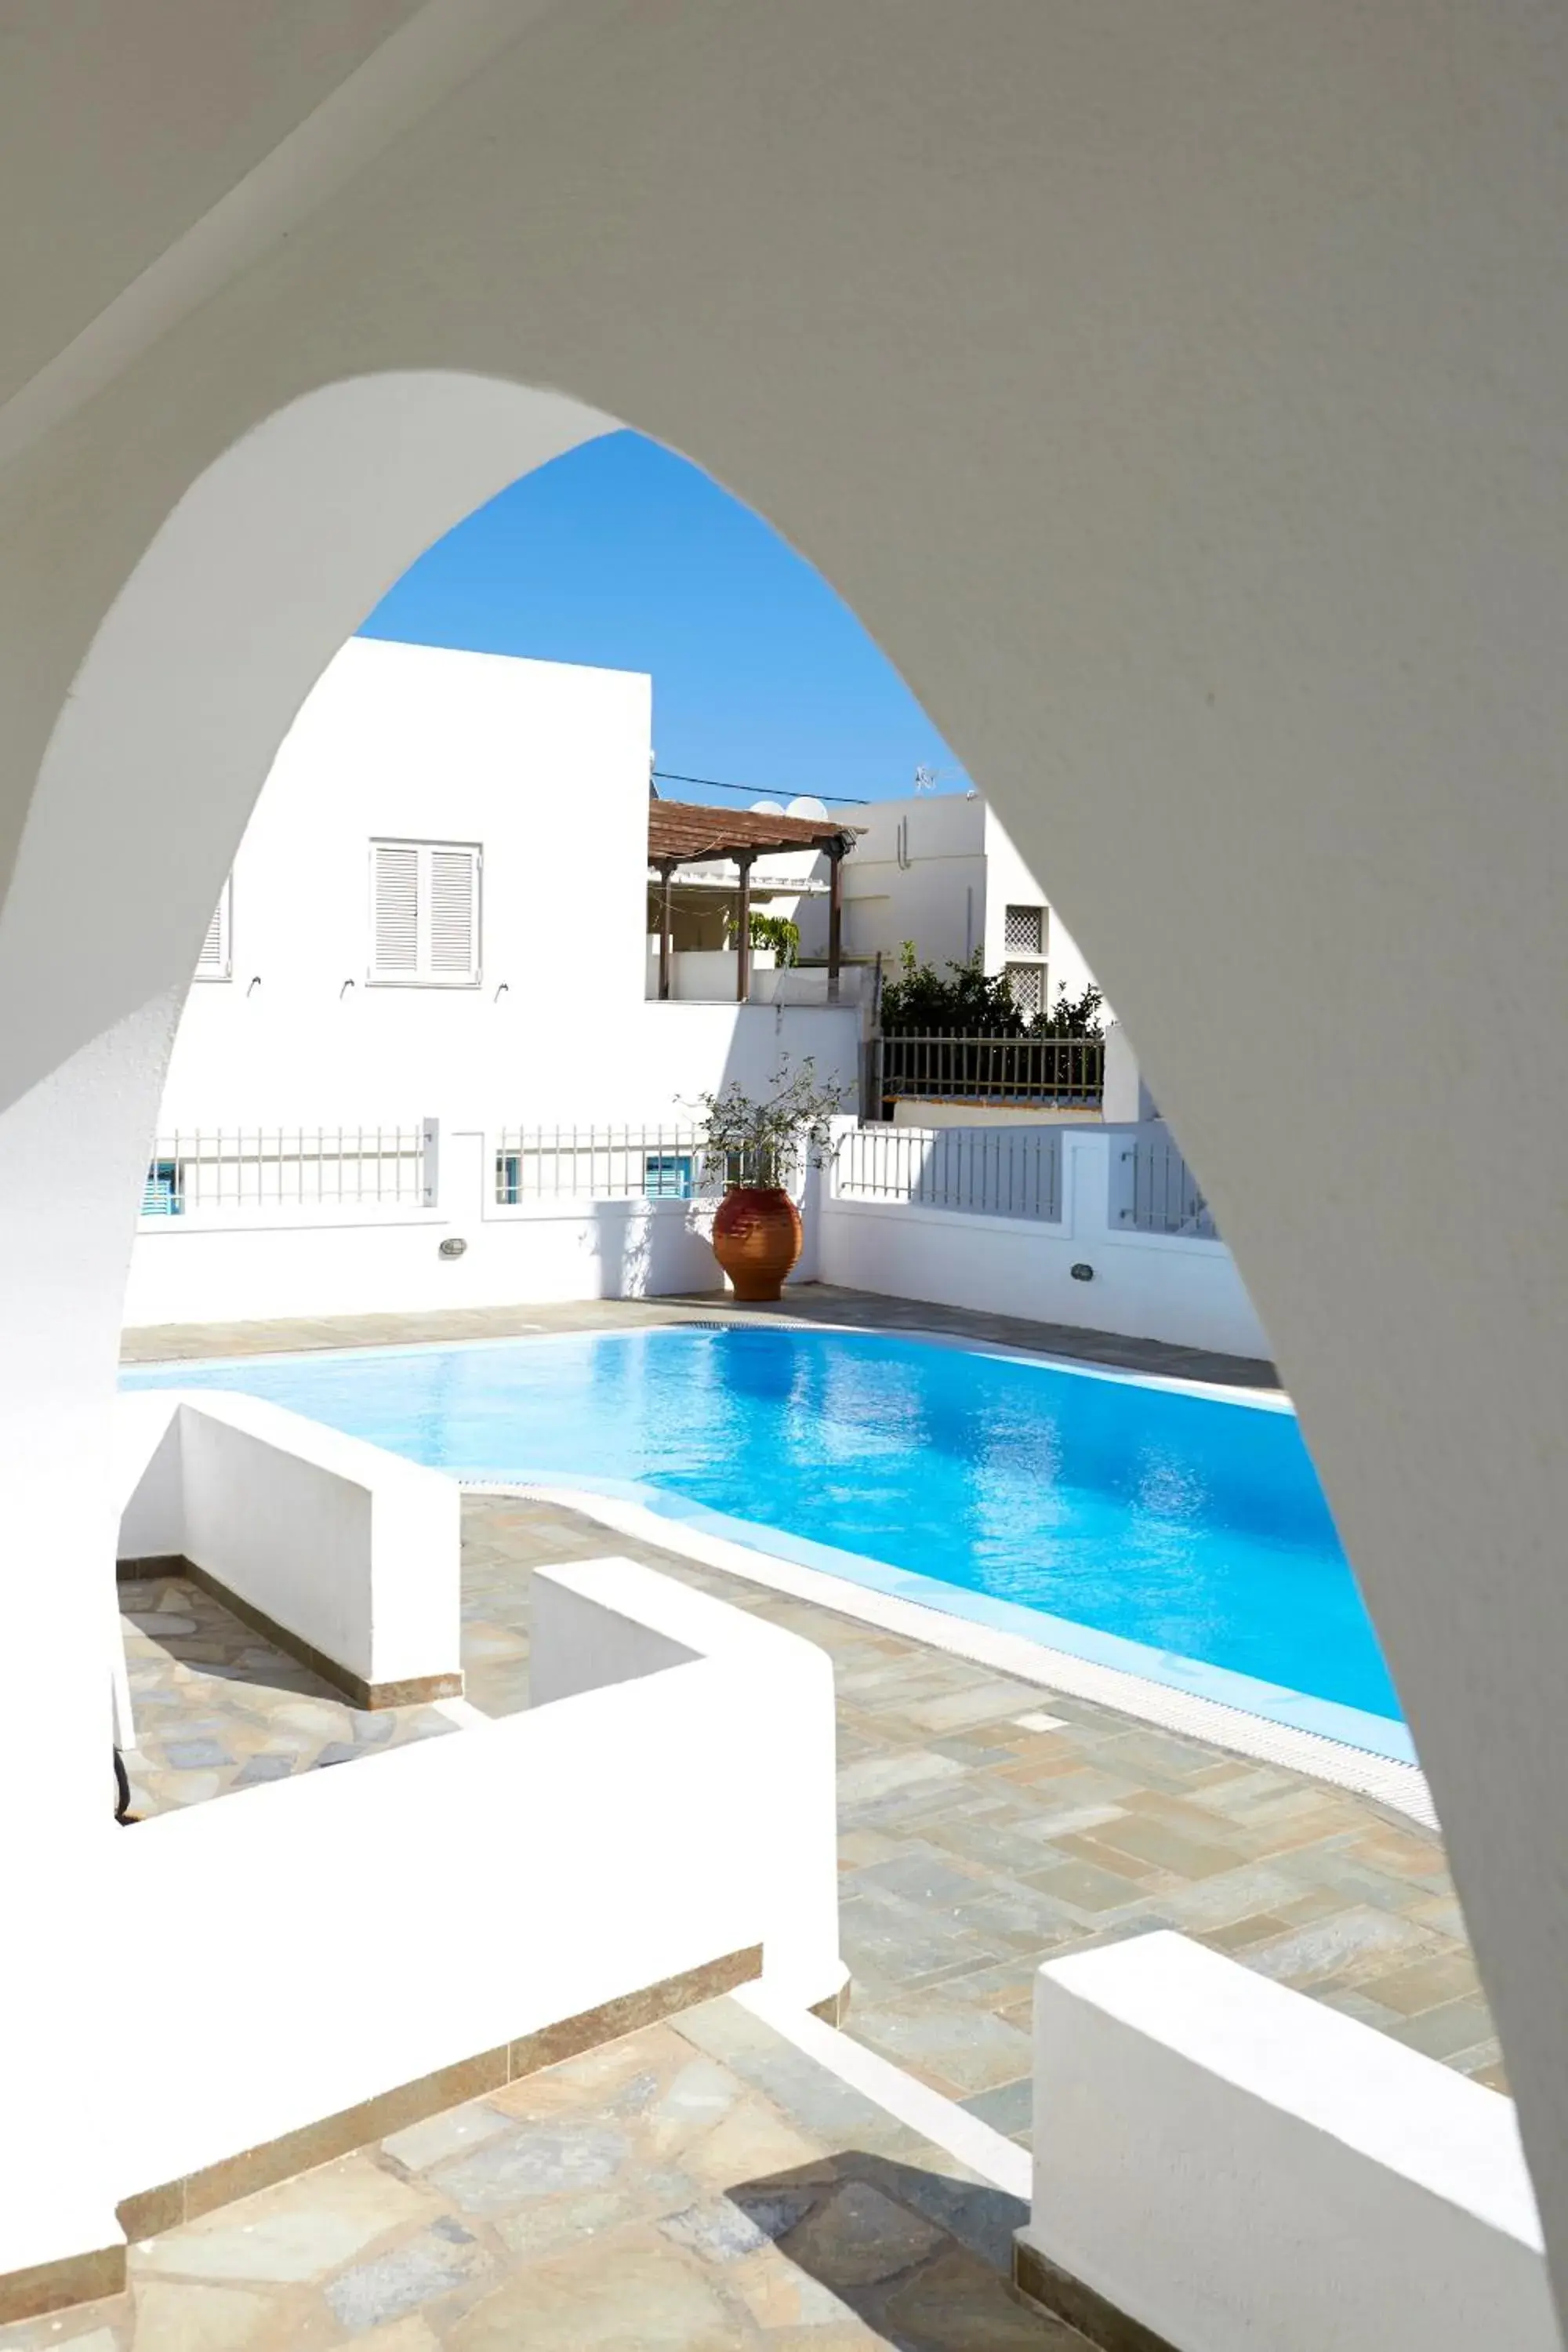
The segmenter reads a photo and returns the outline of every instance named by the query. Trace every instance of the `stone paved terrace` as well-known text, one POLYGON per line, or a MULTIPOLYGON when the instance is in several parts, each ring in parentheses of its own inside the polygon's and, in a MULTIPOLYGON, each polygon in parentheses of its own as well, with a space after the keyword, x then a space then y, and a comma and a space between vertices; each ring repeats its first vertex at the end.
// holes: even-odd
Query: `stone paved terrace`
POLYGON ((453 1731, 456 1725, 438 1705, 372 1711, 358 1709, 313 1671, 248 1628, 206 1591, 185 1580, 163 1577, 122 1581, 119 1590, 132 1706, 140 1745, 126 1759, 135 1816, 142 1817, 321 1766, 333 1767, 391 1745, 453 1731))
POLYGON ((1087 2352, 1078 2336, 1023 2306, 1003 2276, 1023 2204, 975 2178, 727 1998, 438 2116, 132 2249, 127 2294, 0 2329, 5 2352, 1087 2352))
POLYGON ((465 1658, 470 1698, 485 1712, 506 1713, 527 1703, 528 1573, 534 1563, 618 1552, 637 1558, 805 1635, 833 1655, 837 1698, 842 1948, 856 1984, 847 2031, 1004 2132, 1028 2145, 1030 1989, 1041 1960, 1142 1928, 1171 1926, 1500 2089, 1500 2060, 1438 1838, 1362 1797, 1145 1727, 1099 1706, 995 1676, 983 1666, 625 1537, 555 1504, 473 1496, 465 1501, 465 1658))
MULTIPOLYGON (((1500 2088, 1500 2061, 1438 1840, 1363 1799, 1141 1726, 1092 1704, 993 1676, 985 1668, 601 1528, 579 1511, 532 1501, 469 1497, 464 1502, 463 1654, 469 1702, 497 1716, 527 1706, 530 1585, 535 1564, 622 1551, 799 1632, 833 1655, 837 1687, 843 1942, 857 1988, 848 2031, 1022 2144, 1028 2144, 1030 1986, 1041 1958, 1142 1927, 1171 1925, 1500 2088)), ((239 1624, 209 1596, 174 1579, 121 1588, 141 1748, 130 1762, 136 1811, 158 1811, 302 1770, 368 1759, 382 1746, 456 1729, 440 1706, 364 1714, 239 1624)))

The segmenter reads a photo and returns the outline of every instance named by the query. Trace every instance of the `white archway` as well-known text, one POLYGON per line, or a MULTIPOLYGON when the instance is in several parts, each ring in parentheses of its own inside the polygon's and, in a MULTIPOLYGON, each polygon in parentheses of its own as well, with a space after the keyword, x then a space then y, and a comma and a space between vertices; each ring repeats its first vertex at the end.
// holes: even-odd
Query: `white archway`
MULTIPOLYGON (((18 1311, 31 1305, 48 1353, 1 1379, 15 1427, 41 1402, 45 1420, 17 1459, 34 1465, 37 1540, 60 1543, 62 1514, 101 1510, 90 1463, 108 1464, 79 1423, 63 1459, 49 1435, 58 1388, 89 1377, 98 1390, 116 1353, 123 1252, 134 1219, 135 1168, 146 1147, 200 934, 284 732, 329 658, 417 552, 501 486, 615 423, 562 397, 463 376, 429 373, 369 378, 324 388, 268 418, 199 477, 175 507, 105 617, 68 695, 47 751, 0 923, 0 994, 35 1008, 5 1038, 6 1110, 0 1118, 6 1194, 31 1211, 6 1223, 5 1294, 18 1311), (92 1135, 62 1182, 62 1134, 92 1135), (62 1269, 78 1294, 80 1314, 61 1312, 62 1269)), ((60 1669, 14 1711, 10 1735, 26 1754, 47 1719, 91 1830, 100 1826, 101 1710, 89 1674, 79 1686, 60 1669), (47 1718, 26 1720, 32 1695, 47 1718)), ((64 1580, 30 1588, 38 1621, 16 1631, 36 1655, 63 1658, 82 1599, 64 1580)))
MULTIPOLYGON (((1559 1563, 1568 1503, 1563 877, 1568 871, 1568 674, 1556 642, 1568 578, 1568 322, 1560 143, 1568 26, 1532 3, 1215 0, 1211 7, 802 0, 787 12, 688 0, 632 13, 588 3, 521 25, 479 73, 345 155, 286 236, 245 229, 193 299, 150 299, 95 378, 62 376, 0 480, 0 1006, 4 1526, 35 1661, 97 1604, 108 1533, 79 1464, 101 1446, 134 1167, 180 984, 247 802, 329 631, 300 623, 291 686, 246 704, 284 618, 237 665, 233 761, 217 702, 191 701, 192 764, 176 805, 153 730, 133 777, 84 734, 88 650, 139 562, 155 566, 185 494, 357 379, 559 384, 683 448, 780 527, 857 608, 1052 884, 1214 1195, 1291 1385, 1423 1750, 1506 2049, 1550 2237, 1568 2256, 1568 2050, 1559 2026, 1568 1888, 1553 1860, 1568 1782, 1568 1585, 1559 1563), (166 793, 179 854, 132 891, 124 793, 166 793), (124 897, 89 937, 77 879, 102 866, 124 897), (73 1149, 89 1162, 66 1210, 57 1171, 73 1149)), ((392 572, 416 550, 415 476, 453 467, 450 502, 428 496, 425 539, 530 458, 474 449, 421 446, 416 402, 374 457, 359 510, 392 572)), ((0 1747, 8 1766, 55 1742, 64 1814, 88 1819, 89 1699, 47 1708, 24 1675, 0 1747)), ((280 493, 267 559, 309 579, 331 534, 280 493)), ((184 656, 166 642, 121 673, 123 693, 160 703, 184 656)), ((166 68, 201 77, 199 44, 166 68)))

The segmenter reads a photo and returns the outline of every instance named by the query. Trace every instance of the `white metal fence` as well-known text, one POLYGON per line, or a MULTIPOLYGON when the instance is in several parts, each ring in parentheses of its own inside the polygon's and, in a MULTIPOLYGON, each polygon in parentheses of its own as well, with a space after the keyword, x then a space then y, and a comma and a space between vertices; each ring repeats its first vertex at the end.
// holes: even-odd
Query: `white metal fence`
POLYGON ((495 1139, 493 1171, 494 1202, 500 1207, 520 1206, 537 1200, 569 1197, 584 1200, 693 1199, 702 1191, 707 1162, 700 1143, 689 1129, 658 1127, 557 1127, 502 1130, 495 1139))
POLYGON ((1155 1121, 1135 1128, 1111 1129, 1110 1223, 1145 1232, 1215 1241, 1221 1237, 1194 1174, 1163 1122, 1155 1121))
POLYGON ((922 1129, 871 1124, 845 1134, 834 1160, 833 1186, 836 1197, 935 1207, 952 1211, 1052 1222, 1061 1216, 1061 1129, 1026 1127, 922 1129))
MULTIPOLYGON (((431 1209, 439 1199, 439 1122, 429 1118, 403 1124, 305 1129, 229 1127, 176 1129, 157 1137, 139 1206, 143 1222, 258 1211, 431 1209)), ((870 1123, 842 1135, 832 1163, 832 1190, 840 1198, 1054 1223, 1061 1221, 1063 1129, 1028 1126, 921 1129, 870 1123)), ((519 1208, 539 1201, 696 1200, 707 1188, 708 1163, 699 1137, 689 1128, 627 1125, 504 1129, 492 1138, 489 1181, 495 1206, 519 1208)), ((1163 1122, 1105 1129, 1110 1144, 1108 1216, 1110 1227, 1212 1241, 1220 1236, 1197 1180, 1163 1122)), ((727 1171, 714 1170, 715 1192, 727 1171)))
POLYGON ((166 1219, 227 1211, 334 1208, 434 1207, 437 1199, 438 1123, 432 1118, 406 1124, 306 1129, 235 1127, 174 1130, 156 1138, 140 1204, 142 1219, 166 1219))

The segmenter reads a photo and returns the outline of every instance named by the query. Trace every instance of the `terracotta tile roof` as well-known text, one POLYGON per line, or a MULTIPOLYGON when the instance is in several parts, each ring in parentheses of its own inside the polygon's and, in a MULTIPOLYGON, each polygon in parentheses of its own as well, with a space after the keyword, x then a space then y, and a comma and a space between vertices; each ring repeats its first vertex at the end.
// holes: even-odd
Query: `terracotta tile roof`
POLYGON ((767 813, 732 811, 658 799, 648 804, 648 861, 651 866, 731 857, 741 852, 782 853, 807 848, 850 848, 861 829, 830 818, 799 818, 767 813))

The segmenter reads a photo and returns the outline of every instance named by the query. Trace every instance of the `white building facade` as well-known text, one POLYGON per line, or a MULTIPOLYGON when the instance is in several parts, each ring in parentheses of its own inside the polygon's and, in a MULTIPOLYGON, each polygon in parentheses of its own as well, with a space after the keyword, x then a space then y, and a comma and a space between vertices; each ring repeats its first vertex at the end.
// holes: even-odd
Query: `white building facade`
MULTIPOLYGON (((980 795, 925 794, 876 803, 852 812, 862 835, 844 873, 845 951, 866 962, 880 956, 887 977, 895 974, 905 942, 912 941, 917 957, 940 970, 980 952, 986 974, 1006 974, 1016 1004, 1027 1017, 1049 1008, 1063 987, 1076 999, 1094 978, 1079 949, 993 810, 980 795)), ((805 899, 798 915, 805 949, 816 950, 823 919, 816 900, 805 899)))
POLYGON ((858 1081, 859 1015, 853 1004, 735 1003, 733 979, 701 1001, 648 1002, 645 949, 651 683, 646 676, 354 637, 332 659, 282 743, 209 925, 180 1023, 149 1162, 125 1307, 130 1324, 487 1304, 715 1286, 690 1134, 699 1096, 735 1079, 759 1091, 784 1058, 806 1059, 852 1103, 858 1081))
POLYGON ((447 1107, 504 1125, 675 1122, 680 1104, 732 1075, 761 1084, 785 1045, 855 1076, 856 1021, 826 1013, 786 1038, 770 1005, 646 1001, 647 777, 652 683, 640 675, 355 637, 345 644, 301 709, 261 793, 208 933, 174 1045, 159 1129, 393 1122, 447 1107))

